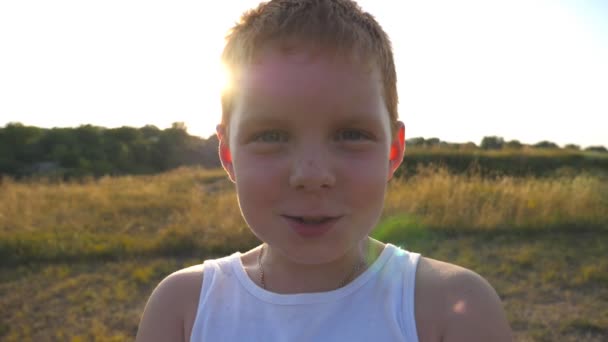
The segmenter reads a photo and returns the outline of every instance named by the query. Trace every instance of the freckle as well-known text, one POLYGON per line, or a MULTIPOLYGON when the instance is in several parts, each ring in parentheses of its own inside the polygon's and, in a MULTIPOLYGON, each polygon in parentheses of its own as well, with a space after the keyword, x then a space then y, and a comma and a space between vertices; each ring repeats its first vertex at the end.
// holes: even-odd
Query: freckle
POLYGON ((453 306, 453 312, 460 314, 462 314, 466 312, 466 302, 463 300, 458 300, 453 306))

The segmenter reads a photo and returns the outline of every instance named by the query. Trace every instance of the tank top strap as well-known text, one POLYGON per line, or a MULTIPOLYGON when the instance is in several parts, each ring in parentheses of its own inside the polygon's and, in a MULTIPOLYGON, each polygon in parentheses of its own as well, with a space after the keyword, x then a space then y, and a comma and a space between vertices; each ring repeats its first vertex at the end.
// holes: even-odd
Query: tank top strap
POLYGON ((417 268, 421 255, 417 253, 409 252, 400 249, 398 255, 402 255, 405 260, 403 262, 405 270, 404 272, 403 289, 403 318, 404 330, 409 334, 408 338, 416 342, 418 338, 415 315, 415 289, 417 268))

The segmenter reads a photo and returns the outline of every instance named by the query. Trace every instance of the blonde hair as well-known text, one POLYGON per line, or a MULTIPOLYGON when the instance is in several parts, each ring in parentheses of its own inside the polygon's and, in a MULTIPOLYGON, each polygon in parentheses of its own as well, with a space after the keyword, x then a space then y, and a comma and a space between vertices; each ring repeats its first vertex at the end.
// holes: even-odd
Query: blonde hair
MULTIPOLYGON (((336 52, 343 56, 356 56, 361 60, 374 64, 379 70, 383 86, 383 96, 394 133, 398 116, 397 111, 398 96, 396 86, 396 74, 391 44, 387 35, 372 15, 363 11, 353 0, 273 0, 259 4, 256 8, 244 13, 239 21, 229 32, 226 38, 226 43, 222 56, 222 62, 229 72, 233 84, 240 70, 253 60, 260 49, 268 44, 275 43, 289 49, 289 44, 306 43, 336 52)), ((227 86, 222 92, 222 124, 228 125, 233 106, 235 90, 227 86)))

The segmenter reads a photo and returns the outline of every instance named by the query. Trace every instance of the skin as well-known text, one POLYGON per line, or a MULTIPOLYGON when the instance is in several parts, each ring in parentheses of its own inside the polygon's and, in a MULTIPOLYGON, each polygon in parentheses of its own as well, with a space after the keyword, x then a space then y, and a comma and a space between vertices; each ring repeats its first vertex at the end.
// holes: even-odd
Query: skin
MULTIPOLYGON (((370 265, 384 248, 384 244, 368 237, 380 218, 387 184, 402 161, 405 145, 405 128, 399 121, 396 134, 391 134, 389 117, 382 95, 382 85, 378 72, 343 60, 330 58, 321 51, 298 51, 287 54, 271 47, 262 51, 257 62, 249 66, 242 75, 229 128, 219 124, 220 158, 230 178, 235 183, 242 214, 253 232, 266 244, 263 261, 267 290, 279 293, 321 292, 336 289, 357 263, 364 259, 370 265), (318 237, 302 237, 289 227, 285 216, 330 216, 336 218, 332 229, 318 237)), ((419 341, 511 341, 511 334, 500 300, 491 286, 480 276, 464 268, 422 257, 416 274, 415 311, 419 341)), ((188 341, 194 321, 204 269, 198 266, 174 273, 161 282, 150 297, 141 321, 137 341, 188 341)), ((259 285, 260 270, 257 262, 260 251, 258 247, 242 255, 242 262, 251 279, 259 285)))
POLYGON ((363 257, 368 235, 378 221, 381 213, 388 180, 401 162, 404 146, 403 140, 391 139, 388 113, 384 104, 378 72, 369 71, 361 72, 359 65, 342 63, 306 53, 284 54, 271 49, 261 52, 259 59, 265 62, 253 64, 242 76, 240 91, 235 104, 228 136, 224 134, 222 126, 218 129, 222 142, 221 149, 225 167, 230 177, 235 183, 241 211, 250 228, 267 246, 265 256, 265 273, 275 280, 271 285, 274 292, 284 293, 327 291, 333 288, 345 277, 344 270, 349 270, 363 257), (288 228, 288 216, 335 217, 337 221, 332 229, 320 238, 303 238, 288 228), (393 159, 389 159, 390 150, 395 151, 393 159))

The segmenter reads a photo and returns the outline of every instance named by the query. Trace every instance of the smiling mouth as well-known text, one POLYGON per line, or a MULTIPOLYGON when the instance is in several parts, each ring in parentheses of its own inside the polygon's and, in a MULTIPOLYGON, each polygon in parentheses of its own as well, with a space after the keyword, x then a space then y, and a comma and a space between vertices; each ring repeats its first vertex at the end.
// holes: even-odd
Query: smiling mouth
POLYGON ((308 224, 312 225, 321 224, 337 219, 337 217, 313 217, 293 216, 289 216, 285 215, 284 217, 291 219, 303 224, 308 224))
POLYGON ((283 217, 286 221, 289 227, 296 233, 302 237, 307 239, 312 238, 317 238, 324 235, 334 227, 341 216, 299 216, 283 215, 283 217))

